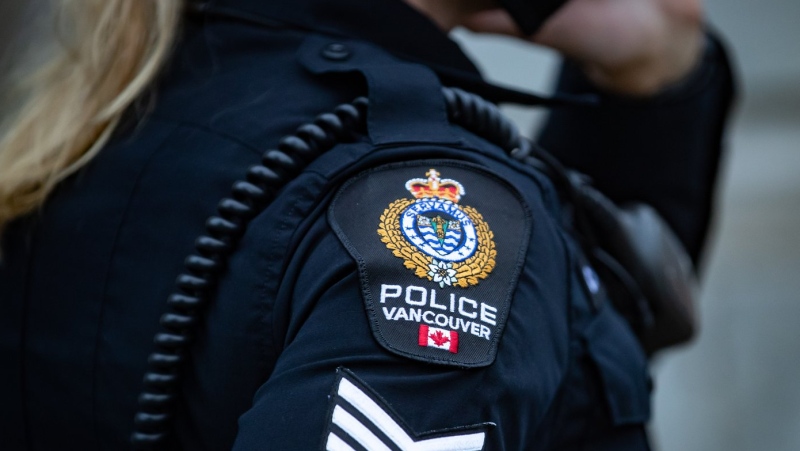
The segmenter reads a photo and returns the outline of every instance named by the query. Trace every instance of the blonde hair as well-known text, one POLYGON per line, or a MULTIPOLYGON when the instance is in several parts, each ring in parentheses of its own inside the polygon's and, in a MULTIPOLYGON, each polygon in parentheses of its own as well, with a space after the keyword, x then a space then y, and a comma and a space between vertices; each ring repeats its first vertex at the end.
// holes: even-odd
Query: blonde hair
POLYGON ((182 0, 57 0, 55 6, 60 25, 58 53, 24 81, 26 95, 0 139, 0 232, 11 220, 34 210, 41 205, 57 183, 87 164, 100 150, 110 137, 125 110, 139 97, 154 79, 168 57, 177 33, 182 7, 182 0))

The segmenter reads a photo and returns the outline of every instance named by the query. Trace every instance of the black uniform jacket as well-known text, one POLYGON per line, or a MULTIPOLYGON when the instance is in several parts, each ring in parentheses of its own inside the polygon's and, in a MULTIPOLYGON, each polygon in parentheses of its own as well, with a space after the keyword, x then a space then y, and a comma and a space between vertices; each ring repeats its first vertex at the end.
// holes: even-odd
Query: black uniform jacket
MULTIPOLYGON (((564 224, 558 194, 546 176, 512 159, 495 145, 447 121, 440 85, 458 86, 497 101, 524 99, 525 95, 486 84, 456 44, 404 3, 393 0, 218 0, 188 15, 175 55, 164 76, 111 142, 87 167, 62 183, 41 211, 14 223, 4 237, 0 284, 0 448, 8 450, 126 450, 153 335, 182 263, 218 201, 260 156, 303 123, 361 95, 370 97, 368 132, 353 142, 338 145, 312 162, 248 228, 231 259, 198 330, 186 364, 173 429, 174 448, 195 450, 416 449, 647 449, 643 425, 649 417, 649 386, 645 358, 629 328, 609 304, 564 224)), ((722 50, 712 42, 706 61, 685 84, 650 101, 630 101, 599 93, 604 104, 597 108, 563 107, 552 116, 541 141, 568 162, 586 171, 617 200, 647 200, 661 209, 696 257, 705 233, 723 122, 730 95, 730 77, 722 50)), ((566 67, 559 89, 576 92, 593 91, 574 68, 566 67)))

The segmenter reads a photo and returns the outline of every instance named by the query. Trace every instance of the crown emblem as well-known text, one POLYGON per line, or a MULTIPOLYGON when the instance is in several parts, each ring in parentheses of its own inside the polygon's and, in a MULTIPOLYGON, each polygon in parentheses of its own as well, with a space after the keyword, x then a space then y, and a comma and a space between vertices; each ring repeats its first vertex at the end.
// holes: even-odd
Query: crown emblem
POLYGON ((439 173, 435 169, 431 169, 426 173, 427 179, 415 178, 407 181, 405 187, 416 199, 431 198, 447 199, 456 204, 465 193, 463 186, 457 181, 450 179, 441 179, 439 173))

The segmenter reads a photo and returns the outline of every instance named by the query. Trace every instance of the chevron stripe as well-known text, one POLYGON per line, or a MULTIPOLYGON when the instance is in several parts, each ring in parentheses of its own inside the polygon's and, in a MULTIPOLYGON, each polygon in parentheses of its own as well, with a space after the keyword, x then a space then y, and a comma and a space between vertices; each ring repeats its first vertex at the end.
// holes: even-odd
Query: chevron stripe
POLYGON ((455 433, 428 439, 419 439, 408 432, 385 406, 382 400, 368 387, 346 372, 340 370, 340 376, 330 420, 331 424, 324 449, 334 451, 355 449, 350 443, 357 442, 357 447, 372 451, 478 451, 483 449, 486 432, 473 430, 468 432, 461 429, 455 433))

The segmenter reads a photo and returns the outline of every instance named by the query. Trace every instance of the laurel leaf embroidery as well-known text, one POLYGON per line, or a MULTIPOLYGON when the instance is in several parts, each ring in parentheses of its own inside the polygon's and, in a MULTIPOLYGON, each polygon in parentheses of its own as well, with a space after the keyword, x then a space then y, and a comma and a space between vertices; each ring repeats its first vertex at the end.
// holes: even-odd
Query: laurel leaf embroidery
MULTIPOLYGON (((432 263, 433 258, 425 255, 408 243, 400 230, 400 216, 407 207, 416 201, 412 199, 398 199, 390 204, 381 216, 377 232, 382 241, 395 257, 403 259, 405 267, 414 271, 417 277, 433 280, 428 274, 429 270, 428 265, 432 263)), ((465 206, 461 209, 472 219, 476 230, 478 242, 478 248, 473 256, 462 262, 452 264, 456 272, 456 281, 455 285, 464 288, 478 284, 480 279, 485 279, 495 267, 496 250, 493 239, 494 235, 480 213, 472 207, 465 206)))

